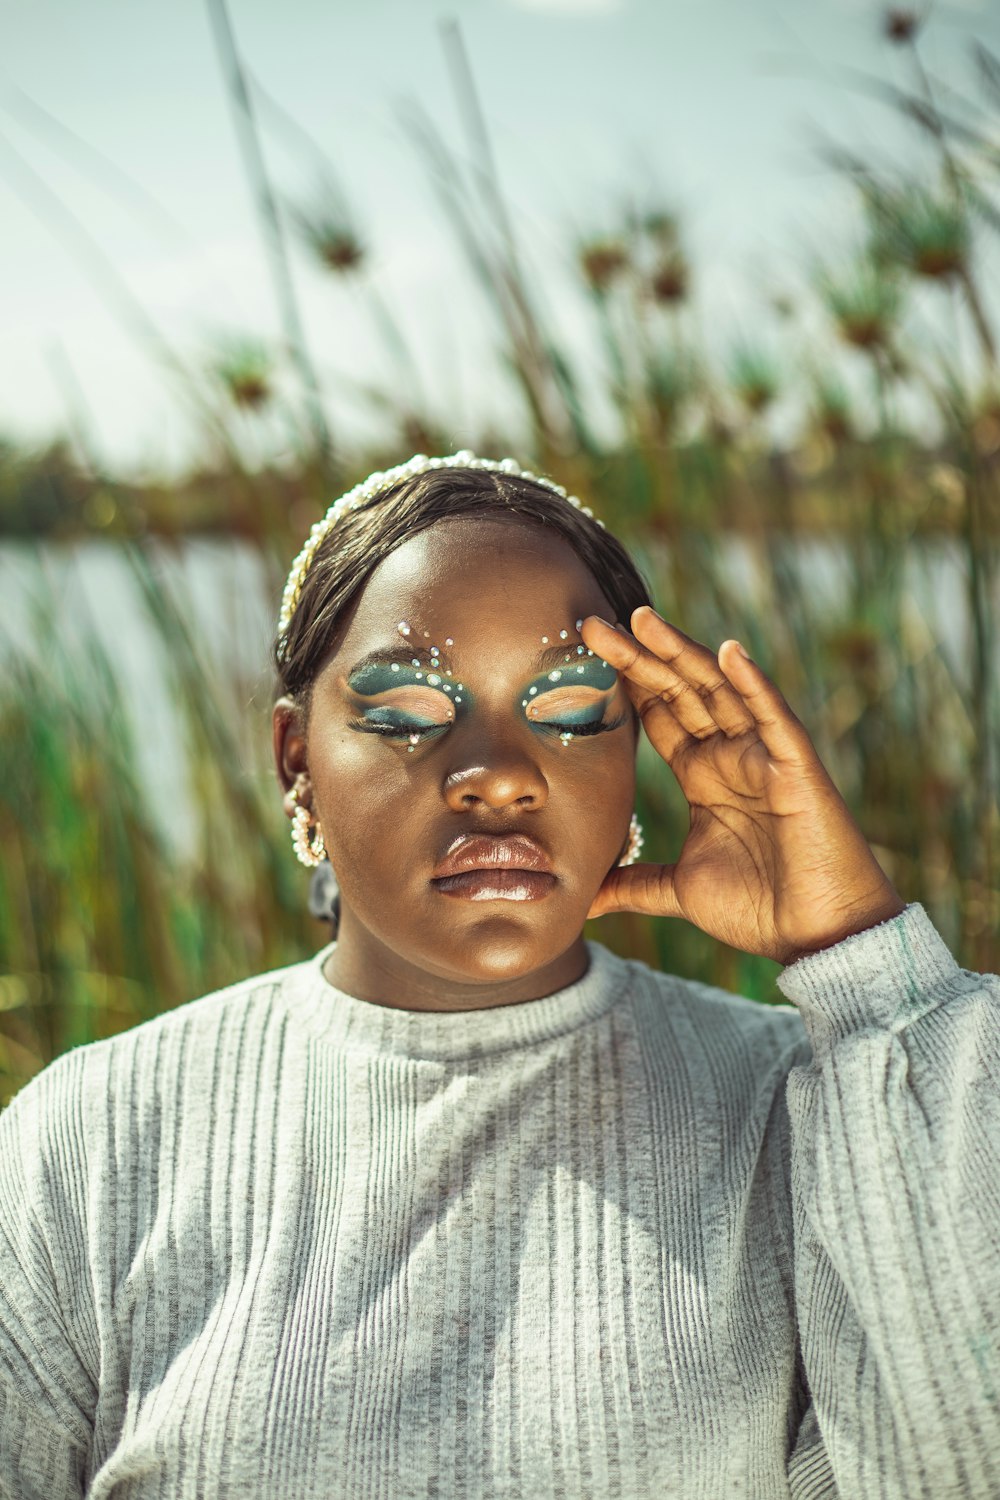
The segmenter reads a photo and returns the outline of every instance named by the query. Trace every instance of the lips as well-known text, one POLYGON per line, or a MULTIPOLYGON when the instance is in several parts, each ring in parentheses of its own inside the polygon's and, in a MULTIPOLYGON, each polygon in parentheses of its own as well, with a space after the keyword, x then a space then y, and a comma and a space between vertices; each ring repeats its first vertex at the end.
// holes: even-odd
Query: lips
POLYGON ((467 835, 457 839, 431 875, 433 881, 473 871, 492 870, 522 870, 554 874, 552 864, 547 854, 537 842, 524 834, 503 836, 467 835))

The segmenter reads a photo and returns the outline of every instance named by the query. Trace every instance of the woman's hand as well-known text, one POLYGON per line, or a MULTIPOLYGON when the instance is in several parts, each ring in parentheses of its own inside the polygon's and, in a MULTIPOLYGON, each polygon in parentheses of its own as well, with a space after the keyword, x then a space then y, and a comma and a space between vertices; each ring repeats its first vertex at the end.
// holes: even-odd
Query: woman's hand
POLYGON ((663 620, 650 606, 633 611, 630 632, 589 615, 581 630, 585 643, 621 673, 651 744, 673 772, 690 806, 690 827, 676 864, 615 867, 605 879, 590 908, 589 918, 622 911, 683 918, 731 947, 788 964, 902 913, 906 906, 882 869, 819 758, 806 730, 764 671, 742 656, 735 640, 724 641, 717 656, 663 620))

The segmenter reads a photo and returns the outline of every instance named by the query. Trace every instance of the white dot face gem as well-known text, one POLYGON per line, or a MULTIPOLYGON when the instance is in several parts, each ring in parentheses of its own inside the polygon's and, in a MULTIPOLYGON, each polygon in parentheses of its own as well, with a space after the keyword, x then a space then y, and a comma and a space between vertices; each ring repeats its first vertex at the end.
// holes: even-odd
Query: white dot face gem
POLYGON ((543 636, 540 641, 544 644, 548 644, 548 642, 549 638, 547 636, 543 636))
POLYGON ((455 703, 461 703, 462 701, 461 697, 456 696, 455 700, 455 703))
POLYGON ((579 632, 582 628, 583 619, 578 619, 575 623, 575 627, 579 632))
POLYGON ((410 663, 415 667, 419 667, 420 663, 419 659, 415 658, 410 663))
POLYGON ((436 687, 441 681, 440 676, 434 673, 429 673, 427 676, 427 683, 436 687))
POLYGON ((560 638, 564 640, 568 638, 568 632, 564 629, 560 631, 560 638))
POLYGON ((422 680, 423 676, 423 674, 422 673, 418 671, 415 675, 416 675, 417 680, 422 680))
POLYGON ((577 646, 577 654, 580 655, 585 654, 586 648, 583 646, 577 646))
POLYGON ((411 628, 404 620, 398 623, 397 628, 398 632, 404 636, 409 636, 411 633, 411 628))
POLYGON ((533 686, 529 690, 529 695, 533 695, 537 694, 538 688, 533 686))
POLYGON ((398 672, 400 668, 398 663, 392 663, 391 666, 391 671, 398 672))
POLYGON ((453 638, 448 637, 450 638, 446 638, 446 643, 445 641, 446 646, 451 647, 454 643, 453 638))
POLYGON ((549 673, 548 676, 549 680, 554 681, 560 681, 562 674, 560 670, 556 670, 549 673))

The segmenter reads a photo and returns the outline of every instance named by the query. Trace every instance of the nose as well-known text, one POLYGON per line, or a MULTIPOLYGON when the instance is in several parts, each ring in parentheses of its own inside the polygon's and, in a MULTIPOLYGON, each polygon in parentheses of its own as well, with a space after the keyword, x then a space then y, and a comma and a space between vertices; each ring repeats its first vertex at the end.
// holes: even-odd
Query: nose
POLYGON ((544 806, 548 797, 548 785, 537 764, 525 747, 498 737, 487 746, 481 741, 475 748, 468 746, 464 764, 452 770, 447 776, 444 790, 448 805, 456 811, 465 811, 478 802, 493 809, 515 804, 530 808, 544 806))

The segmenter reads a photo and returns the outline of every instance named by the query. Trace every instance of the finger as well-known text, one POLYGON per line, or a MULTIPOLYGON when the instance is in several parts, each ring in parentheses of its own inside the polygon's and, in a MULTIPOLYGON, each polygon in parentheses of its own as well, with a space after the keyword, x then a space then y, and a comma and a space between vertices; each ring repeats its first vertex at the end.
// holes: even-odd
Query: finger
POLYGON ((632 633, 644 645, 651 649, 690 690, 684 703, 690 703, 693 711, 695 702, 700 702, 715 724, 731 737, 742 735, 754 727, 753 718, 721 663, 722 649, 716 654, 665 620, 651 606, 642 606, 632 614, 632 633))
POLYGON ((726 673, 731 677, 755 723, 758 735, 774 761, 799 761, 819 758, 807 730, 792 710, 781 692, 753 660, 742 655, 735 641, 722 644, 731 646, 726 658, 726 673))
POLYGON ((615 867, 606 877, 595 897, 587 914, 587 920, 623 911, 661 917, 683 915, 677 905, 674 890, 674 865, 637 864, 615 867))
POLYGON ((634 706, 651 744, 668 765, 676 767, 679 755, 687 747, 719 734, 719 727, 697 698, 691 705, 682 723, 674 707, 678 699, 687 690, 686 685, 620 627, 617 631, 605 626, 602 639, 592 644, 586 634, 589 621, 585 621, 582 631, 586 642, 621 673, 627 695, 634 706), (658 664, 659 671, 654 681, 651 670, 658 664), (609 633, 613 643, 607 644, 609 633))
MULTIPOLYGON (((641 691, 632 697, 645 725, 657 704, 663 705, 688 736, 704 740, 720 730, 729 737, 738 737, 754 727, 753 717, 713 653, 666 622, 651 608, 644 606, 632 613, 633 634, 621 627, 617 631, 593 615, 583 622, 584 639, 641 691), (591 624, 595 625, 593 644, 585 633, 591 624)), ((658 731, 677 740, 677 732, 657 723, 658 731)))

